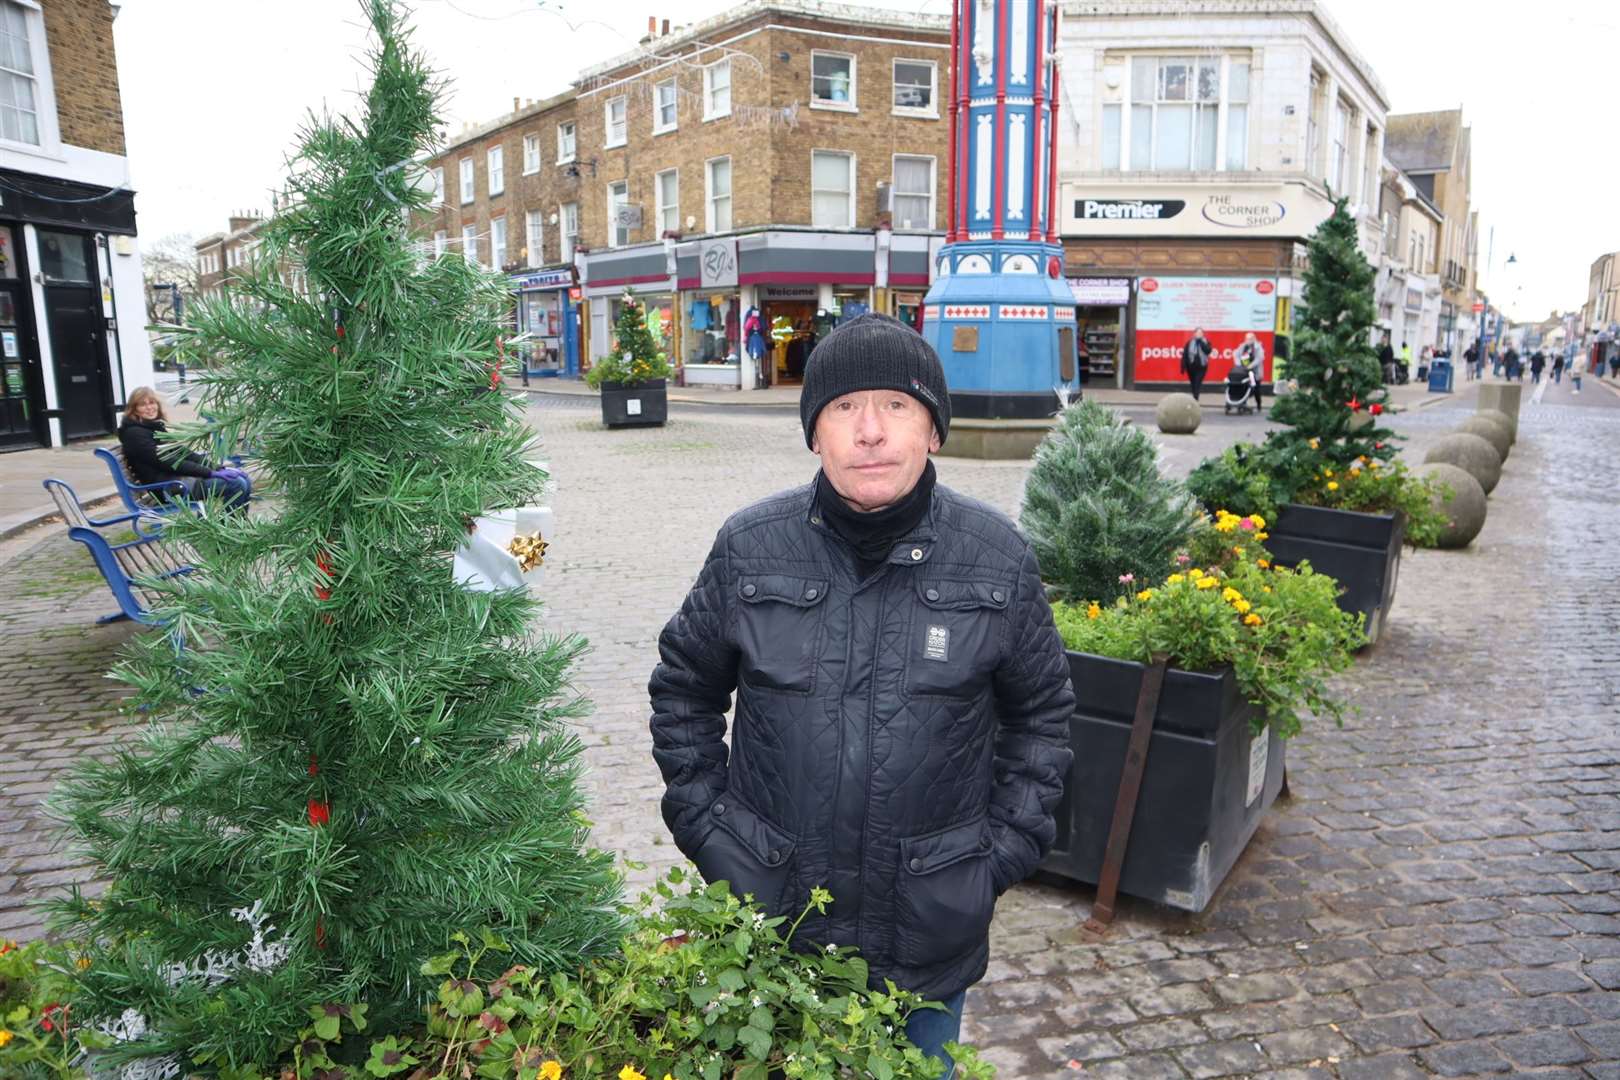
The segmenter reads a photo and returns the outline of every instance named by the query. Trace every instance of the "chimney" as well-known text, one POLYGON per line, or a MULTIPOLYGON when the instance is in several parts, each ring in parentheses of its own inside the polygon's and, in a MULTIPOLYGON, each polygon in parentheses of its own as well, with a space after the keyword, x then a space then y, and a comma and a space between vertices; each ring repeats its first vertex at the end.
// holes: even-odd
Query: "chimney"
POLYGON ((658 24, 656 16, 648 16, 648 33, 649 37, 657 37, 658 24))
POLYGON ((660 36, 667 36, 670 32, 670 24, 668 18, 663 18, 661 26, 661 32, 660 36))
POLYGON ((513 112, 517 112, 520 108, 520 97, 514 95, 513 102, 513 112))

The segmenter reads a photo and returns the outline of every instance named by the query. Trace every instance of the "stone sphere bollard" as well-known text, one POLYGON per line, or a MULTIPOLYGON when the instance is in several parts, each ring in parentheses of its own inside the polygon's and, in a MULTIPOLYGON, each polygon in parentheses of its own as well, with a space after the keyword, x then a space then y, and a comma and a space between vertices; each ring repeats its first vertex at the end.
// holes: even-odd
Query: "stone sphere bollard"
POLYGON ((1516 445, 1518 428, 1516 420, 1504 412, 1499 410, 1482 408, 1476 412, 1475 416, 1487 418, 1503 425, 1508 429, 1510 438, 1510 445, 1516 445))
POLYGON ((1480 436, 1493 446, 1504 465, 1508 457, 1512 443, 1512 431, 1506 419, 1501 413, 1485 412, 1472 415, 1459 424, 1456 431, 1480 436))
POLYGON ((1455 433, 1443 437, 1430 448, 1424 459, 1424 464, 1443 463, 1460 467, 1478 481, 1485 494, 1489 494, 1499 482, 1501 474, 1501 461, 1494 447, 1480 436, 1466 433, 1455 433))
POLYGON ((1480 533, 1486 520, 1488 504, 1484 490, 1474 477, 1459 467, 1441 462, 1420 465, 1414 471, 1417 476, 1445 485, 1451 489, 1452 495, 1449 500, 1441 493, 1434 495, 1432 506, 1447 517, 1448 523, 1442 531, 1438 547, 1450 549, 1465 547, 1480 533))
POLYGON ((1197 430, 1201 422, 1201 411, 1198 401, 1188 393, 1169 393, 1161 398, 1156 407, 1156 418, 1159 429, 1165 434, 1192 434, 1197 430))

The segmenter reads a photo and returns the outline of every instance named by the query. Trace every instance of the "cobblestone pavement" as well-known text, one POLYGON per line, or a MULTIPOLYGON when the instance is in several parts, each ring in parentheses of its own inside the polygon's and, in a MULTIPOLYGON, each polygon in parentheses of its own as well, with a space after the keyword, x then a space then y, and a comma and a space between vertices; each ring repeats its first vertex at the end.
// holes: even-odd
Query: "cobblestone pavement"
MULTIPOLYGON (((1577 399, 1564 386, 1525 413, 1483 536, 1464 553, 1407 552, 1387 636, 1343 681, 1361 713, 1342 728, 1314 727, 1290 747, 1292 797, 1278 802, 1206 914, 1194 917, 1127 900, 1104 943, 1080 937, 1092 890, 1026 883, 1003 899, 993 929, 990 974, 970 995, 965 1033, 1006 1076, 1387 1078, 1495 1074, 1620 1079, 1620 658, 1620 596, 1610 583, 1620 491, 1614 480, 1620 397, 1596 386, 1577 399)), ((583 724, 599 841, 649 865, 631 878, 641 884, 677 858, 658 817, 659 778, 648 752, 645 686, 657 631, 684 595, 719 524, 731 509, 809 476, 814 467, 792 413, 677 409, 664 430, 602 432, 593 404, 536 399, 531 411, 557 480, 558 541, 544 589, 551 628, 586 634, 594 647, 576 675, 597 709, 583 724)), ((0 934, 27 937, 41 931, 24 902, 87 872, 51 850, 38 817, 38 804, 70 759, 130 734, 113 713, 118 689, 101 677, 130 627, 92 625, 110 604, 82 552, 60 536, 46 535, 3 568, 14 598, 0 618, 10 696, 0 730, 0 934)), ((1026 465, 939 459, 942 482, 1015 512, 1026 465)), ((1255 422, 1207 416, 1199 436, 1161 440, 1175 472, 1256 427, 1255 422)), ((1465 388, 1457 400, 1397 418, 1414 456, 1473 406, 1465 388)))

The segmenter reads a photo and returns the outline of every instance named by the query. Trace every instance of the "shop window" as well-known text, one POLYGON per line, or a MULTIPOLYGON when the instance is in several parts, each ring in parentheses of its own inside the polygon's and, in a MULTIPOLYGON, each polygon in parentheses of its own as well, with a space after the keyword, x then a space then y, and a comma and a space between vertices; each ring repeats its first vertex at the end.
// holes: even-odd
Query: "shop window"
POLYGON ((488 189, 491 197, 503 194, 504 190, 504 148, 500 146, 489 148, 487 155, 488 189))
POLYGON ((40 230, 38 234, 41 273, 48 281, 57 282, 88 283, 96 279, 93 274, 93 261, 87 250, 87 238, 80 234, 40 230))
POLYGON ((627 137, 627 100, 623 95, 608 100, 604 105, 605 147, 610 148, 626 145, 627 137))
POLYGON ((557 124, 557 149, 558 153, 557 162, 560 165, 574 162, 576 155, 576 125, 573 121, 557 124))
POLYGON ((711 120, 731 115, 731 71, 729 58, 704 68, 704 121, 711 120))
POLYGON ((657 134, 677 130, 677 81, 672 78, 656 84, 655 89, 653 132, 657 134))
POLYGON ((740 314, 739 297, 735 292, 716 292, 694 295, 685 308, 687 330, 683 355, 685 364, 708 364, 737 363, 739 359, 740 314))
POLYGON ((893 66, 893 111, 897 113, 933 117, 938 115, 935 103, 937 68, 935 62, 895 59, 893 66))
POLYGON ((820 228, 852 228, 854 219, 853 188, 854 158, 852 154, 827 151, 812 151, 812 226, 820 228))
POLYGON ((30 12, 22 4, 4 0, 0 4, 0 136, 7 140, 39 146, 41 142, 37 83, 30 29, 30 12))
POLYGON ((730 157, 711 159, 707 164, 706 231, 712 233, 729 231, 732 227, 731 163, 730 157))
POLYGON ((934 226, 935 158, 922 156, 895 155, 893 161, 893 207, 892 220, 894 228, 906 230, 932 230, 934 226))
POLYGON ((812 57, 811 101, 813 106, 854 110, 856 105, 855 60, 854 55, 814 51, 812 57))

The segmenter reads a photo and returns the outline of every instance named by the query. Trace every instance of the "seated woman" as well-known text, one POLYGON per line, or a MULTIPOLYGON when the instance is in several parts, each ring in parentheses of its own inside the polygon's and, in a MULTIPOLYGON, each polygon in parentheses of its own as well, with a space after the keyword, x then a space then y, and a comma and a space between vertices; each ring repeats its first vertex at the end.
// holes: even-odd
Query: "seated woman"
POLYGON ((151 484, 177 481, 183 484, 189 499, 201 500, 211 495, 221 498, 230 510, 245 509, 251 495, 251 483, 246 473, 236 468, 213 468, 201 455, 185 453, 182 447, 170 444, 160 445, 156 434, 166 431, 166 412, 161 398, 152 388, 143 386, 130 393, 119 433, 125 459, 132 473, 141 484, 151 484))

